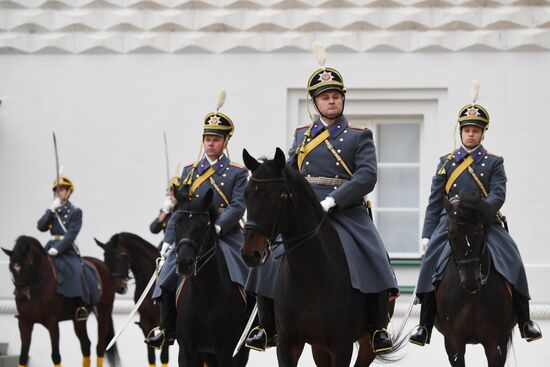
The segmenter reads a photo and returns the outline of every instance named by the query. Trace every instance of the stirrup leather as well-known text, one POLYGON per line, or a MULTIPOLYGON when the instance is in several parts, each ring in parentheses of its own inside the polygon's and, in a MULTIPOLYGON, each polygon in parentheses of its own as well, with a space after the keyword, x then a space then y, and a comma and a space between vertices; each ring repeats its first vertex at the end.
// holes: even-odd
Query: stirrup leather
POLYGON ((265 352, 267 349, 268 336, 266 330, 259 326, 257 326, 251 330, 248 335, 247 340, 252 337, 250 336, 256 331, 262 331, 265 338, 263 348, 251 345, 246 342, 245 343, 245 347, 258 351, 263 352, 265 352))
POLYGON ((160 345, 161 346, 156 347, 158 346, 151 345, 146 342, 147 345, 152 347, 153 349, 160 350, 162 349, 166 340, 166 337, 164 329, 160 329, 160 327, 158 326, 152 329, 151 329, 146 338, 146 340, 152 338, 156 336, 154 331, 158 331, 162 336, 162 341, 160 345))

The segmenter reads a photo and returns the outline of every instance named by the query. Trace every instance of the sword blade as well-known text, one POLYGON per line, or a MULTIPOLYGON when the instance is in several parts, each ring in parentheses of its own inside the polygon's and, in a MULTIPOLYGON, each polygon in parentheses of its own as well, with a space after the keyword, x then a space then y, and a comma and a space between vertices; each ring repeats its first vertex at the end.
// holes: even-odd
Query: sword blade
POLYGON ((150 280, 140 297, 131 311, 122 329, 120 329, 109 343, 106 350, 109 350, 116 342, 120 336, 125 330, 132 320, 134 316, 143 302, 149 291, 152 287, 158 277, 158 275, 163 264, 162 260, 157 267, 150 280))
POLYGON ((57 142, 55 132, 52 132, 53 138, 54 150, 55 158, 56 170, 56 174, 55 176, 57 180, 57 183, 59 183, 59 172, 60 174, 59 159, 58 153, 57 142))
POLYGON ((235 356, 239 351, 244 343, 245 340, 249 332, 253 322, 256 316, 258 311, 258 306, 256 302, 248 321, 238 342, 234 350, 232 357, 236 357, 235 356))

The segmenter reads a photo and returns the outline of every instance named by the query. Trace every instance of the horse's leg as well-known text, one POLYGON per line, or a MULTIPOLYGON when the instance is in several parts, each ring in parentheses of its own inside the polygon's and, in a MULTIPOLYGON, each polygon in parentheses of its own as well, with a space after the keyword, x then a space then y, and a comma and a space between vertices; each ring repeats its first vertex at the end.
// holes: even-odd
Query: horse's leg
POLYGON ((462 341, 452 340, 445 336, 445 346, 450 364, 454 367, 465 367, 465 361, 464 357, 465 351, 465 345, 462 341))
POLYGON ((335 352, 331 353, 331 359, 332 367, 349 367, 353 351, 353 342, 346 345, 342 345, 337 348, 335 352))
POLYGON ((47 324, 47 328, 49 332, 50 336, 52 350, 51 357, 55 367, 61 367, 61 359, 59 351, 59 327, 58 320, 51 318, 47 324))
POLYGON ((325 349, 321 347, 316 345, 312 345, 311 347, 312 349, 312 353, 315 364, 318 367, 329 367, 331 366, 331 362, 330 355, 325 349))
POLYGON ((277 348, 277 356, 279 367, 296 367, 304 347, 304 343, 292 343, 283 338, 279 337, 277 348))
POLYGON ((82 366, 85 367, 90 367, 90 349, 91 343, 87 333, 86 322, 84 322, 73 320, 73 326, 76 334, 79 340, 83 357, 83 361, 82 366))
POLYGON ((169 343, 165 343, 165 344, 162 349, 160 354, 160 358, 162 366, 163 367, 168 367, 169 357, 169 343))
POLYGON ((19 366, 26 366, 28 361, 28 357, 31 340, 31 337, 33 328, 33 324, 28 322, 24 321, 22 316, 20 315, 18 323, 20 332, 21 346, 19 358, 19 366))
POLYGON ((190 345, 190 343, 183 340, 178 339, 179 348, 178 359, 178 365, 182 367, 192 367, 199 366, 199 355, 197 350, 190 345))
POLYGON ((370 334, 362 336, 359 340, 359 349, 357 359, 353 367, 366 367, 371 365, 376 356, 372 349, 370 338, 370 334))
POLYGON ((508 348, 507 339, 498 344, 497 342, 492 343, 488 343, 484 344, 484 348, 488 363, 488 367, 503 367, 505 366, 508 348))

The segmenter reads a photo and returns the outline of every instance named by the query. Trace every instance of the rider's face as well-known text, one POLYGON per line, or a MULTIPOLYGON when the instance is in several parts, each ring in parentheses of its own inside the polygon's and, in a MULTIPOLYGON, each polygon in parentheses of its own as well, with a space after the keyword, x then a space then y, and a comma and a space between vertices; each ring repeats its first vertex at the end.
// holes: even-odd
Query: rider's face
POLYGON ((468 125, 461 128, 461 137, 462 143, 466 148, 471 149, 477 147, 481 143, 483 132, 481 128, 477 126, 468 125))
POLYGON ((67 201, 70 196, 70 192, 68 188, 64 186, 58 186, 55 190, 55 194, 62 202, 67 201))
MULTIPOLYGON (((325 117, 329 119, 336 119, 343 111, 343 97, 342 93, 336 90, 329 90, 322 93, 315 98, 315 103, 320 114, 325 117)), ((326 121, 327 123, 330 121, 326 121)))
POLYGON ((210 159, 213 160, 217 159, 223 151, 224 147, 224 142, 225 140, 223 136, 215 135, 204 135, 203 144, 205 152, 210 159))

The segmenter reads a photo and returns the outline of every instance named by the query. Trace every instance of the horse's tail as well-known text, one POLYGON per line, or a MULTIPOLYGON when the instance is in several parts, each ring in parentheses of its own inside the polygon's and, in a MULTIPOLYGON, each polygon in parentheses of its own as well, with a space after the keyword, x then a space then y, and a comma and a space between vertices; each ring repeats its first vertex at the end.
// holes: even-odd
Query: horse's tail
MULTIPOLYGON (((105 351, 105 354, 110 367, 120 366, 120 360, 118 351, 116 343, 109 349, 105 351)), ((111 314, 109 317, 109 327, 107 335, 105 340, 106 346, 110 342, 115 335, 114 324, 113 319, 111 314)))
MULTIPOLYGON (((405 328, 412 311, 414 304, 414 295, 406 311, 403 316, 403 320, 401 324, 397 330, 390 335, 392 342, 393 347, 389 350, 377 353, 376 357, 379 361, 388 362, 395 362, 400 360, 404 357, 401 355, 396 355, 396 353, 400 351, 407 345, 408 341, 408 333, 405 333, 405 328)), ((391 305, 390 313, 393 317, 394 310, 396 304, 394 299, 391 305)))

